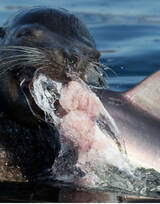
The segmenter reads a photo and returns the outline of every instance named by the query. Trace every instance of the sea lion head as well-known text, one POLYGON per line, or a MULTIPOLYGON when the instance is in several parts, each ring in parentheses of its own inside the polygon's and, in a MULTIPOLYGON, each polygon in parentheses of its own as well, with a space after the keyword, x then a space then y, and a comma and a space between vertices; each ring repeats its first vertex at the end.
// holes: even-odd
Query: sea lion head
POLYGON ((1 78, 0 83, 0 93, 2 97, 0 106, 14 118, 22 122, 29 122, 28 118, 30 117, 30 122, 33 120, 32 115, 29 109, 29 106, 33 108, 34 102, 29 99, 28 83, 32 80, 34 72, 37 70, 42 70, 52 78, 59 78, 64 81, 66 81, 68 76, 67 77, 64 71, 71 67, 80 77, 86 81, 94 81, 95 85, 100 85, 100 80, 96 70, 98 66, 97 64, 100 55, 96 48, 94 40, 85 26, 76 16, 63 9, 56 9, 45 7, 34 7, 32 8, 24 9, 10 18, 0 29, 0 74, 1 78), (28 106, 26 98, 27 98, 30 104, 28 106))

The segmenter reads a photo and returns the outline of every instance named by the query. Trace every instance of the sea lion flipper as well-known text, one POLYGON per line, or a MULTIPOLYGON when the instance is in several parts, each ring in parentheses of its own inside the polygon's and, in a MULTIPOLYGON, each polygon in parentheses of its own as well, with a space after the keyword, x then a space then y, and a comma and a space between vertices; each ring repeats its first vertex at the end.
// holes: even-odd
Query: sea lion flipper
POLYGON ((125 97, 134 104, 150 114, 151 114, 157 118, 160 119, 160 70, 154 73, 150 76, 145 79, 139 84, 132 89, 122 94, 125 97))

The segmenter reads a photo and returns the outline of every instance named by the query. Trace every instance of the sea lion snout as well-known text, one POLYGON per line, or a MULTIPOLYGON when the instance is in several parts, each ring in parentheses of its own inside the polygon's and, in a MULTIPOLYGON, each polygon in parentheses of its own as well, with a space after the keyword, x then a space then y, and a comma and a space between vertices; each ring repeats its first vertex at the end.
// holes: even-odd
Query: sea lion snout
POLYGON ((50 77, 50 78, 59 80, 64 81, 68 81, 69 79, 70 74, 74 74, 84 79, 85 72, 87 68, 87 57, 82 54, 77 48, 76 52, 74 49, 63 48, 57 47, 53 47, 55 48, 44 49, 43 51, 45 58, 45 63, 39 71, 50 77))

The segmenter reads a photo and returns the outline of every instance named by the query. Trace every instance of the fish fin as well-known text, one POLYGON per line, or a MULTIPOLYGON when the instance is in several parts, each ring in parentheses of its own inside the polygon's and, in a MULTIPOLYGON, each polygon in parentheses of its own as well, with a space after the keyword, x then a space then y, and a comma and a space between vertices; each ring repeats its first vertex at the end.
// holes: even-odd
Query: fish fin
POLYGON ((139 107, 150 114, 151 114, 157 118, 160 119, 160 70, 159 70, 148 77, 141 82, 132 89, 128 91, 123 93, 123 96, 132 103, 139 107))

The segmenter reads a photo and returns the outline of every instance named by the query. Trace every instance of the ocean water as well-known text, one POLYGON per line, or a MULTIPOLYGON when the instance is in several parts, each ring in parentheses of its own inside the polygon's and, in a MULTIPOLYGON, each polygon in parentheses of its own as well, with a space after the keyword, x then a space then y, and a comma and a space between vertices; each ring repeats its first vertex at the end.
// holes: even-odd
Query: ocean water
MULTIPOLYGON (((150 1, 152 0, 120 0, 122 1, 114 0, 77 0, 79 1, 71 0, 34 0, 30 1, 22 0, 21 1, 15 0, 7 0, 3 1, 0 1, 0 25, 2 25, 9 17, 20 9, 35 6, 49 6, 59 8, 64 8, 69 10, 79 17, 87 26, 96 41, 97 48, 101 53, 101 62, 115 71, 116 75, 111 72, 107 72, 109 77, 107 79, 111 90, 120 91, 125 91, 131 88, 148 76, 160 68, 160 1, 158 0, 150 1)), ((18 201, 15 195, 14 200, 18 201)))
POLYGON ((98 50, 101 52, 101 62, 107 66, 111 67, 117 74, 117 76, 110 72, 109 75, 108 81, 112 90, 123 91, 132 87, 141 81, 147 76, 159 69, 160 65, 160 61, 159 57, 160 53, 160 1, 156 0, 152 1, 148 0, 129 0, 131 1, 124 0, 120 1, 114 0, 80 0, 76 1, 72 0, 34 0, 30 1, 22 0, 21 1, 15 0, 6 0, 0 2, 0 24, 2 25, 9 16, 13 14, 18 10, 26 7, 42 5, 68 9, 79 17, 87 26, 94 38, 96 42, 98 50))

